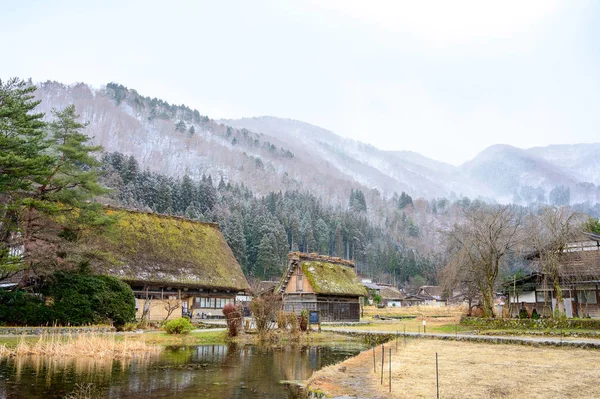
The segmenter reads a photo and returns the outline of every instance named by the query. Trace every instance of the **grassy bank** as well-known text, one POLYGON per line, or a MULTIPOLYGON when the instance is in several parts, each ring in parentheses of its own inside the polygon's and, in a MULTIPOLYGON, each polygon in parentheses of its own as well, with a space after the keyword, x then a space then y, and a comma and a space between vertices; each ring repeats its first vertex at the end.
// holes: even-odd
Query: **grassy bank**
POLYGON ((373 352, 369 350, 340 364, 325 368, 315 373, 308 381, 308 388, 332 396, 350 395, 359 397, 422 398, 436 397, 436 352, 438 356, 439 367, 440 398, 526 398, 531 399, 552 397, 571 398, 600 398, 600 387, 597 383, 598 373, 594 365, 598 357, 598 351, 592 350, 557 348, 543 348, 503 345, 491 345, 461 342, 409 340, 406 346, 401 345, 396 353, 394 344, 387 346, 383 381, 381 385, 381 346, 376 349, 376 374, 373 370, 373 352), (392 348, 392 393, 389 392, 389 377, 388 348, 392 348))

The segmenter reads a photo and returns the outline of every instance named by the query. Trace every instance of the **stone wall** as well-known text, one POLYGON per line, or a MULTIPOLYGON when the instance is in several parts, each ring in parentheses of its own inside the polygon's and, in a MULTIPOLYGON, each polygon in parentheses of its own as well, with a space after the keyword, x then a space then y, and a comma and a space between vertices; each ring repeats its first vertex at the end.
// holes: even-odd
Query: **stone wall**
POLYGON ((98 333, 107 333, 116 331, 114 327, 108 326, 95 326, 93 327, 0 327, 0 335, 32 335, 55 334, 68 334, 91 333, 89 332, 98 333))

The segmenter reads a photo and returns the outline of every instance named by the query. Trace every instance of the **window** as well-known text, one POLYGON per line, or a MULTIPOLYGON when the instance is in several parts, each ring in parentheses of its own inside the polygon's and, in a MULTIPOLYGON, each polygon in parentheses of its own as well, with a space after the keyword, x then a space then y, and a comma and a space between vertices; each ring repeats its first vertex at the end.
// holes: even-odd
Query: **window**
POLYGON ((584 304, 597 304, 597 300, 596 293, 595 291, 578 291, 578 299, 579 303, 584 304))
POLYGON ((302 274, 298 274, 296 277, 296 291, 298 292, 302 292, 303 290, 303 276, 302 274))
POLYGON ((550 303, 551 301, 551 292, 549 291, 536 291, 536 302, 543 303, 545 302, 550 303))

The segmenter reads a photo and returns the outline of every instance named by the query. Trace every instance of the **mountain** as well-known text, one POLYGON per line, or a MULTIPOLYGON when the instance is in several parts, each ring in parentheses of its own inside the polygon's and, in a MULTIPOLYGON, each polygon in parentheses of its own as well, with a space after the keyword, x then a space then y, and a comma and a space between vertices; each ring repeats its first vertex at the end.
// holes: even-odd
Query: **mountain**
POLYGON ((51 109, 74 104, 83 121, 89 121, 87 133, 108 152, 118 151, 136 158, 142 168, 176 177, 186 174, 195 179, 208 174, 215 180, 221 179, 243 183, 259 194, 289 189, 306 189, 334 204, 347 205, 351 189, 375 190, 369 198, 391 197, 394 193, 407 192, 412 196, 425 198, 467 196, 502 202, 514 201, 523 203, 551 200, 550 195, 557 187, 568 192, 570 201, 600 201, 600 144, 560 145, 524 150, 505 145, 492 146, 458 168, 409 151, 385 151, 360 142, 344 138, 328 130, 300 121, 266 116, 262 117, 215 121, 184 105, 174 105, 159 99, 142 96, 134 90, 112 83, 96 90, 83 83, 69 86, 54 82, 38 84, 36 95, 42 102, 39 107, 49 118, 51 109))
POLYGON ((508 202, 514 194, 519 192, 520 188, 524 186, 541 187, 546 190, 559 186, 571 187, 577 184, 578 180, 571 172, 543 159, 518 148, 507 145, 494 145, 481 152, 472 160, 467 162, 460 167, 461 172, 477 184, 491 190, 493 197, 498 198, 503 202, 508 202))
POLYGON ((592 143, 588 144, 558 145, 552 145, 545 147, 536 147, 526 150, 527 152, 563 168, 575 176, 579 181, 592 183, 596 185, 600 185, 600 143, 592 143))

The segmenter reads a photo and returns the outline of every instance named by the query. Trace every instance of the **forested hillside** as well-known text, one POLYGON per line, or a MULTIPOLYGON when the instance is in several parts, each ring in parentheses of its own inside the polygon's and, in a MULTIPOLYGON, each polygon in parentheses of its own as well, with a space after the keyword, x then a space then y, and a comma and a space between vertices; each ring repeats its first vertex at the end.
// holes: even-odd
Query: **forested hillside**
MULTIPOLYGON (((456 167, 405 151, 388 151, 342 137, 328 130, 304 122, 274 117, 263 117, 216 121, 185 105, 176 105, 160 99, 144 96, 119 84, 111 83, 96 90, 83 83, 69 86, 54 82, 46 82, 39 85, 36 96, 41 102, 39 110, 49 115, 52 108, 63 108, 73 103, 84 121, 90 121, 87 130, 95 145, 102 145, 106 151, 134 155, 142 168, 176 178, 186 174, 196 181, 205 175, 217 180, 244 182, 257 195, 289 190, 309 191, 333 206, 344 206, 352 190, 359 189, 369 196, 371 190, 378 190, 370 202, 375 208, 377 199, 388 200, 396 193, 406 192, 415 197, 431 198, 444 197, 454 201, 465 197, 482 199, 488 202, 515 203, 526 206, 535 203, 557 205, 589 202, 593 205, 600 200, 597 168, 600 146, 592 144, 554 146, 524 150, 505 145, 492 146, 464 165, 456 167)), ((409 140, 411 132, 402 132, 409 140)))

